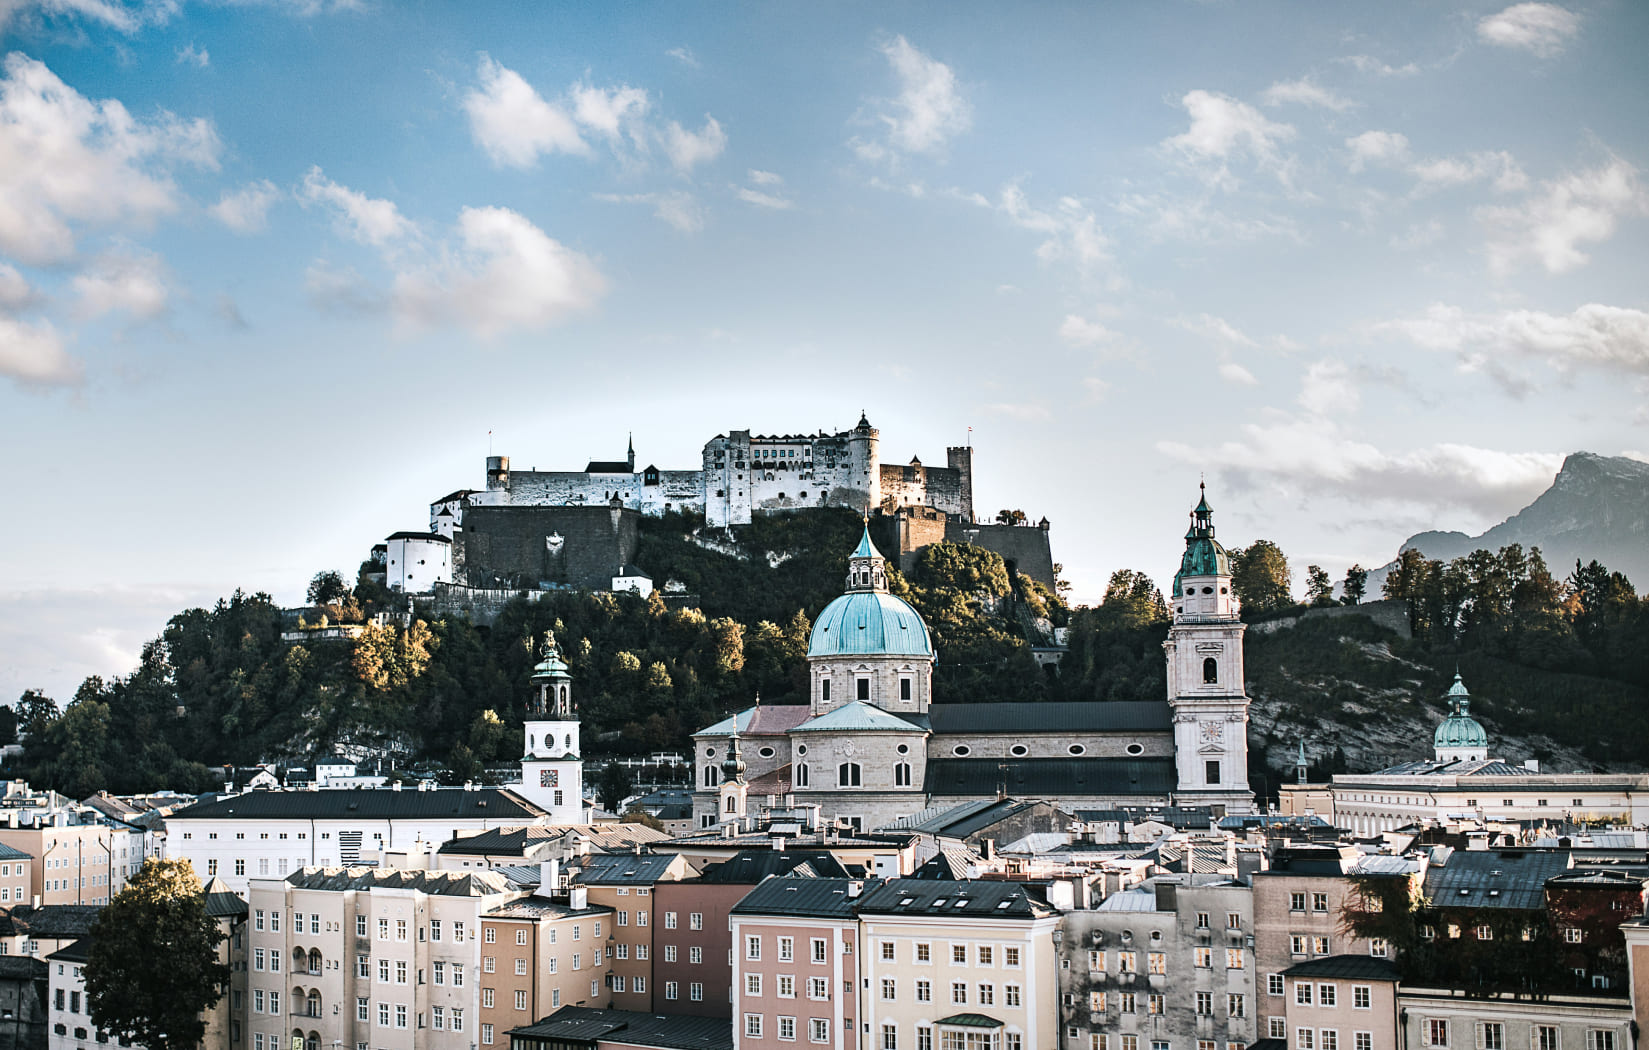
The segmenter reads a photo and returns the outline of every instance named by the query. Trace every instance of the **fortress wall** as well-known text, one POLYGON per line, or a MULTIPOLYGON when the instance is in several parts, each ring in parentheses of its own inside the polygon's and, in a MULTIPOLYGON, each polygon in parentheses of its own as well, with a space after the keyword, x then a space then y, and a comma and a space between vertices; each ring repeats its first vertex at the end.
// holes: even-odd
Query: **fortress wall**
POLYGON ((628 509, 611 509, 604 505, 592 507, 562 506, 535 506, 473 507, 467 512, 463 529, 458 532, 455 572, 460 582, 476 587, 534 588, 541 584, 606 591, 620 566, 634 560, 637 544, 639 512, 628 509), (546 538, 560 536, 559 549, 552 550, 546 538))
POLYGON ((1056 585, 1048 530, 1033 526, 1015 526, 995 524, 968 524, 955 520, 946 522, 945 541, 955 543, 971 543, 999 554, 1019 572, 1052 589, 1056 585))

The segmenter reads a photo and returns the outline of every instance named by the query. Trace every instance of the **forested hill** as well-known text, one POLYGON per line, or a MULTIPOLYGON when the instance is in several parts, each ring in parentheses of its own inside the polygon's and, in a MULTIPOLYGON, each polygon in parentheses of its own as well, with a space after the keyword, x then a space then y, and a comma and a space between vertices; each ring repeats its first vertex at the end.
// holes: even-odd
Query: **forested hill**
MULTIPOLYGON (((282 642, 283 614, 265 595, 238 594, 173 617, 128 677, 87 680, 66 705, 30 692, 0 715, 13 712, 27 739, 19 774, 80 798, 99 790, 207 790, 222 782, 216 766, 286 759, 302 763, 344 742, 388 747, 456 782, 477 777, 485 765, 516 761, 531 669, 545 631, 554 630, 575 674, 588 751, 631 753, 682 749, 690 732, 752 702, 802 702, 811 619, 840 592, 861 523, 851 512, 817 511, 771 518, 725 532, 679 516, 644 521, 640 555, 658 580, 678 580, 699 606, 672 611, 660 597, 564 592, 510 605, 489 630, 456 618, 370 624, 397 601, 363 575, 352 587, 332 573, 316 576, 307 623, 366 623, 357 640, 282 642)), ((1445 563, 1409 554, 1387 585, 1413 629, 1405 639, 1358 615, 1302 620, 1289 595, 1290 568, 1276 545, 1258 541, 1233 553, 1245 615, 1257 621, 1247 648, 1255 773, 1269 784, 1291 768, 1298 738, 1322 770, 1361 769, 1425 754, 1455 665, 1465 673, 1479 713, 1507 758, 1540 757, 1567 767, 1640 768, 1649 752, 1649 612, 1626 578, 1592 563, 1561 579, 1519 547, 1445 563), (1280 615, 1299 622, 1270 631, 1280 615)), ((908 577, 890 570, 891 586, 925 616, 939 652, 934 698, 943 702, 1156 699, 1166 695, 1162 657, 1168 611, 1157 585, 1142 572, 1118 571, 1098 606, 1073 610, 1030 579, 1009 580, 1002 559, 981 548, 942 544, 929 547, 908 577), (1058 626, 1069 626, 1069 649, 1057 675, 1039 669, 1030 652, 1058 626)), ((1332 603, 1326 576, 1307 572, 1316 603, 1332 603)))

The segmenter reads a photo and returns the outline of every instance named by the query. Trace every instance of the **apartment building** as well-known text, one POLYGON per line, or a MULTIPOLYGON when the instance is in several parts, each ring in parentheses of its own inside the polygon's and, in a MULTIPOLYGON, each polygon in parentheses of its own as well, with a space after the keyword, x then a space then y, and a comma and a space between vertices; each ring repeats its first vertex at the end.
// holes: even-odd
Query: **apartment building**
MULTIPOLYGON (((1403 986, 1397 996, 1397 1008, 1401 1023, 1401 1046, 1415 1050, 1525 1050, 1630 1050, 1638 1044, 1632 1004, 1626 997, 1584 993, 1494 997, 1463 988, 1435 988, 1403 986)), ((1356 1048, 1343 1043, 1344 1050, 1356 1048)))
POLYGON ((480 1046, 485 1047, 509 1043, 508 1033, 565 1006, 604 1009, 610 1001, 603 955, 605 934, 612 930, 612 909, 588 904, 588 891, 576 887, 561 902, 536 895, 499 904, 480 917, 481 938, 478 1007, 480 1046))
POLYGON ((1066 913, 1058 943, 1062 1043, 1066 1050, 1134 1050, 1163 1042, 1190 1050, 1242 1050, 1255 1042, 1258 1025, 1252 888, 1216 874, 1157 876, 1141 886, 1113 894, 1091 909, 1079 908, 1066 913))
POLYGON ((1398 1050, 1399 1014, 1396 967, 1387 960, 1363 955, 1340 955, 1307 960, 1282 971, 1284 1010, 1290 1046, 1297 1050, 1398 1050))
POLYGON ((659 883, 678 880, 695 873, 680 854, 636 853, 590 855, 582 861, 583 867, 573 879, 573 886, 586 889, 590 906, 609 908, 614 912, 607 937, 593 948, 596 966, 607 965, 613 1009, 646 1011, 653 1008, 653 949, 655 917, 654 888, 659 883))
POLYGON ((868 884, 857 880, 784 876, 767 879, 749 892, 730 914, 730 935, 734 945, 732 970, 734 1047, 743 1050, 782 1050, 800 1042, 830 1050, 856 1050, 859 1046, 859 921, 855 912, 868 884))
POLYGON ((478 980, 482 956, 481 916, 524 895, 498 872, 448 872, 355 867, 301 870, 282 880, 253 878, 249 887, 249 951, 247 1024, 251 1050, 340 1050, 468 1050, 476 1038, 478 980))
POLYGON ((25 851, 0 843, 0 907, 8 907, 30 901, 32 895, 34 858, 25 851))
POLYGON ((857 907, 863 949, 859 962, 866 1043, 891 1050, 904 1047, 950 1050, 1031 1050, 1058 1045, 1058 984, 1055 936, 1061 915, 1021 884, 996 881, 944 881, 901 879, 867 890, 857 907))
POLYGON ((0 890, 8 890, 11 902, 31 901, 46 905, 104 905, 141 866, 145 856, 146 832, 141 828, 110 821, 91 808, 65 805, 46 810, 0 809, 0 845, 22 856, 0 857, 0 890), (18 879, 19 867, 27 882, 25 891, 18 879), (4 873, 9 863, 11 875, 4 873))
POLYGON ((730 1017, 732 1013, 731 981, 732 963, 729 918, 734 907, 758 884, 768 877, 790 875, 846 878, 849 874, 828 851, 746 850, 726 861, 709 866, 699 877, 657 882, 652 888, 654 914, 653 935, 653 1000, 655 1009, 690 1016, 730 1017))

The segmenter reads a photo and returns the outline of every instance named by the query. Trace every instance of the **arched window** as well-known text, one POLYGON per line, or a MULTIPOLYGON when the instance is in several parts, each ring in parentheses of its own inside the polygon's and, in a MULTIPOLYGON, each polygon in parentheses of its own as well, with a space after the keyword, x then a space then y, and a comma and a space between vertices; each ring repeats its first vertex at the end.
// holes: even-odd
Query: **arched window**
POLYGON ((321 1009, 321 998, 318 990, 311 989, 308 995, 306 1002, 306 1015, 312 1017, 318 1017, 322 1016, 321 1009))
POLYGON ((308 955, 308 970, 310 974, 318 974, 322 973, 322 957, 318 949, 311 949, 308 955))
POLYGON ((535 738, 533 734, 529 734, 529 746, 528 750, 530 751, 535 748, 535 738))
POLYGON ((725 811, 730 814, 736 812, 736 796, 730 793, 726 796, 725 805, 725 811))
POLYGON ((821 681, 821 702, 828 704, 830 701, 830 680, 827 678, 821 681))
POLYGON ((806 764, 799 764, 795 770, 795 787, 807 788, 810 783, 810 777, 809 766, 806 764))
POLYGON ((717 786, 718 782, 717 768, 713 765, 705 766, 704 773, 704 787, 713 787, 717 786))
POLYGON ((1203 680, 1205 684, 1210 684, 1217 683, 1218 679, 1218 664, 1215 658, 1210 657, 1203 660, 1203 680))
POLYGON ((854 787, 861 786, 861 768, 859 763, 841 763, 838 768, 838 782, 840 787, 854 787))
POLYGON ((564 702, 568 700, 569 692, 569 687, 564 685, 559 687, 560 693, 560 700, 564 702))
POLYGON ((572 749, 571 735, 567 734, 565 737, 565 751, 566 749, 569 753, 572 749))
POLYGON ((305 1050, 320 1050, 320 1037, 318 1032, 312 1031, 307 1035, 305 1042, 305 1050))
POLYGON ((911 785, 912 779, 912 769, 909 763, 900 762, 895 765, 894 770, 896 786, 907 787, 911 785))

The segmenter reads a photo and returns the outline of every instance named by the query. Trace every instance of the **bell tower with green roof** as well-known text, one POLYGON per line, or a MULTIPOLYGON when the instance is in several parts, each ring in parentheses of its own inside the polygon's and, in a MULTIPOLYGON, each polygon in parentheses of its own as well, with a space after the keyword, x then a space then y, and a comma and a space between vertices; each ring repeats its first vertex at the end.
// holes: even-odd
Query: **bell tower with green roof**
POLYGON ((1255 801, 1247 779, 1247 729, 1249 700, 1245 692, 1243 657, 1244 626, 1233 589, 1229 555, 1217 540, 1204 485, 1194 509, 1179 572, 1175 576, 1171 595, 1172 622, 1166 643, 1168 704, 1172 708, 1177 778, 1175 804, 1224 806, 1228 814, 1253 813, 1255 801))
POLYGON ((580 727, 569 668, 558 649, 553 633, 547 633, 539 661, 532 676, 533 691, 523 728, 526 748, 522 760, 521 795, 548 812, 551 824, 583 824, 582 769, 580 727))

